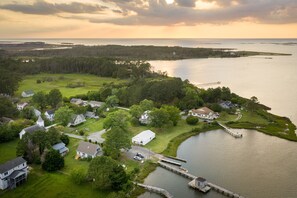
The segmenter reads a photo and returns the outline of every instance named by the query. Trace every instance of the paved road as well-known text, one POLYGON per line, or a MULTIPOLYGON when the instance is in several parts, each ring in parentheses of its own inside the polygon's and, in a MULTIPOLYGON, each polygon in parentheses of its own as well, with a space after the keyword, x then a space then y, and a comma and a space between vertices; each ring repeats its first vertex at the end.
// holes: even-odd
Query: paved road
POLYGON ((125 151, 126 156, 131 159, 133 159, 133 158, 137 153, 141 153, 144 157, 144 159, 158 158, 159 159, 164 158, 164 156, 160 154, 157 154, 150 150, 146 148, 139 146, 133 146, 127 151, 125 151))
POLYGON ((104 135, 103 134, 107 132, 104 128, 103 130, 96 132, 90 134, 87 138, 87 139, 92 141, 93 142, 102 143, 106 140, 100 136, 104 135))
POLYGON ((84 137, 82 136, 77 135, 69 133, 63 133, 65 134, 72 138, 83 140, 84 140, 84 137))

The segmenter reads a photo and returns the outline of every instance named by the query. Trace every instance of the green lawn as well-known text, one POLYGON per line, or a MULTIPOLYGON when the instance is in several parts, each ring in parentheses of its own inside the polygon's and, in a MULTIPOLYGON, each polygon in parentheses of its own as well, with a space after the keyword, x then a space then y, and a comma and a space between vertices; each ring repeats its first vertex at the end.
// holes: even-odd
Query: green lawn
POLYGON ((23 185, 11 191, 6 192, 6 193, 0 196, 3 198, 19 198, 24 197, 37 198, 41 197, 46 198, 59 197, 63 198, 96 197, 105 197, 110 193, 96 190, 92 188, 90 184, 77 185, 72 182, 69 176, 59 173, 49 173, 45 172, 36 166, 29 174, 27 182, 23 185))
POLYGON ((221 115, 220 116, 217 120, 223 122, 232 121, 236 119, 237 117, 237 115, 228 114, 227 112, 223 112, 219 114, 221 115))
POLYGON ((103 126, 104 118, 100 118, 99 120, 93 119, 87 119, 87 121, 82 124, 79 125, 75 127, 71 127, 71 130, 74 131, 79 130, 77 131, 82 130, 84 131, 86 135, 93 132, 97 132, 103 130, 103 126))
POLYGON ((16 139, 16 140, 5 143, 0 143, 0 164, 12 159, 16 158, 16 150, 17 144, 19 140, 20 139, 16 139))
POLYGON ((157 153, 161 153, 164 149, 165 150, 170 140, 179 135, 186 132, 188 132, 193 128, 198 126, 193 126, 189 125, 184 121, 186 120, 180 120, 177 126, 173 127, 174 126, 167 127, 161 130, 159 129, 143 126, 135 127, 131 127, 128 129, 132 132, 133 136, 147 129, 149 129, 156 133, 156 138, 144 146, 147 148, 148 148, 157 153))
POLYGON ((255 112, 243 110, 242 112, 241 110, 242 116, 242 118, 238 121, 241 122, 249 122, 255 124, 261 125, 265 125, 269 124, 268 120, 259 115, 257 112, 255 112))
POLYGON ((85 94, 89 91, 97 91, 102 87, 104 83, 112 83, 110 82, 119 83, 124 82, 124 80, 115 79, 111 78, 99 77, 94 75, 84 74, 48 74, 42 73, 44 74, 31 75, 25 76, 23 81, 20 84, 18 91, 16 92, 16 96, 20 96, 23 90, 33 90, 35 93, 39 91, 49 92, 52 89, 57 88, 60 90, 64 97, 69 97, 74 96, 80 94, 85 94), (65 87, 71 83, 76 83, 78 82, 82 82, 86 83, 84 87, 71 88, 65 87), (45 82, 38 84, 35 82, 39 79, 41 80, 46 77, 50 77, 54 78, 52 82, 45 82))

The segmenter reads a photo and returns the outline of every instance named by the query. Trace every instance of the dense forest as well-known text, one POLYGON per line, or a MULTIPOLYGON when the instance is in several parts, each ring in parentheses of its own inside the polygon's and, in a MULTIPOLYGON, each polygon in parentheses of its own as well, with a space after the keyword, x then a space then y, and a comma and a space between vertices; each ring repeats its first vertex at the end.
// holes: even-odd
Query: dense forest
POLYGON ((61 45, 60 48, 55 45, 50 45, 42 43, 37 44, 31 43, 30 45, 25 43, 25 44, 12 45, 8 45, 8 44, 0 46, 0 48, 4 50, 0 51, 0 55, 4 56, 49 57, 96 57, 113 58, 125 60, 174 60, 195 58, 228 57, 240 57, 244 56, 265 55, 289 55, 287 54, 265 53, 261 52, 237 51, 233 49, 197 48, 180 47, 176 46, 171 47, 165 46, 133 46, 111 45, 92 46, 74 45, 69 46, 61 45))

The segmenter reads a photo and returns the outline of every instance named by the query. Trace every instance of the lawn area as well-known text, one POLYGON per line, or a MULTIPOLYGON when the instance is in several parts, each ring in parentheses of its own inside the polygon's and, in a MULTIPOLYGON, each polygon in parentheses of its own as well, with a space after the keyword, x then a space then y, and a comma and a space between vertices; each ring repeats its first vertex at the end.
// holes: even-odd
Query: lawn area
POLYGON ((249 111, 243 110, 242 112, 241 110, 242 116, 242 118, 238 121, 241 122, 249 122, 255 124, 261 125, 265 125, 269 124, 268 120, 266 119, 262 116, 261 116, 256 112, 249 111))
POLYGON ((97 91, 102 87, 104 83, 112 83, 110 82, 118 83, 125 82, 122 80, 111 78, 99 77, 94 75, 84 74, 50 74, 42 73, 44 74, 31 75, 25 76, 23 81, 20 84, 18 91, 16 92, 16 96, 20 96, 23 90, 33 90, 35 93, 39 91, 49 92, 51 89, 58 88, 61 92, 64 97, 69 97, 74 96, 80 94, 85 94, 89 91, 97 91), (69 88, 67 86, 68 84, 79 83, 78 82, 85 83, 85 87, 69 88), (50 77, 54 80, 50 82, 45 82, 38 84, 35 82, 39 79, 42 80, 43 78, 47 78, 50 77))
POLYGON ((99 120, 93 119, 87 119, 87 121, 82 124, 79 125, 75 127, 71 127, 72 132, 73 131, 78 130, 78 131, 82 130, 84 131, 86 135, 90 133, 97 132, 103 130, 103 126, 104 118, 100 118, 99 120))
POLYGON ((141 126, 137 127, 131 127, 128 129, 132 132, 133 136, 143 131, 144 130, 149 129, 156 133, 156 138, 144 146, 147 148, 148 148, 157 153, 161 153, 164 149, 165 150, 170 140, 179 135, 183 133, 189 132, 192 128, 196 127, 198 126, 192 126, 187 124, 185 120, 180 120, 177 126, 173 127, 174 126, 167 127, 163 129, 158 129, 150 127, 141 126))
POLYGON ((0 146, 0 164, 12 159, 16 158, 16 150, 17 144, 19 140, 18 137, 17 139, 6 143, 1 143, 0 146))
POLYGON ((90 184, 77 185, 72 182, 69 176, 59 173, 48 173, 41 170, 38 166, 34 166, 33 170, 29 174, 27 182, 23 185, 11 191, 6 192, 6 193, 0 196, 3 198, 19 198, 24 197, 37 198, 41 197, 46 198, 59 197, 63 198, 96 197, 106 197, 110 192, 105 192, 92 189, 90 184))
POLYGON ((220 117, 216 120, 223 122, 232 121, 236 119, 237 117, 237 115, 233 115, 229 114, 226 112, 222 112, 221 114, 220 112, 220 117))

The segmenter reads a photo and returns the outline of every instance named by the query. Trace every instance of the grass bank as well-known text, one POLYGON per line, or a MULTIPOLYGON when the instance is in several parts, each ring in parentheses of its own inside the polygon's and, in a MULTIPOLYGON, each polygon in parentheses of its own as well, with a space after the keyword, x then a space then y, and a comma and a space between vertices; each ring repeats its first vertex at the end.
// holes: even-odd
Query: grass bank
POLYGON ((36 92, 41 91, 48 93, 52 89, 56 88, 60 90, 64 98, 65 97, 69 97, 81 94, 85 94, 89 91, 98 91, 102 87, 103 87, 105 83, 119 83, 126 82, 122 80, 112 78, 100 77, 94 75, 86 74, 53 74, 41 73, 43 74, 29 75, 25 76, 23 80, 20 84, 19 88, 16 93, 16 96, 20 97, 23 90, 33 90, 36 94, 36 92), (71 88, 67 86, 72 84, 83 83, 84 85, 80 87, 71 88), (37 81, 38 80, 45 81, 38 84, 37 81))

